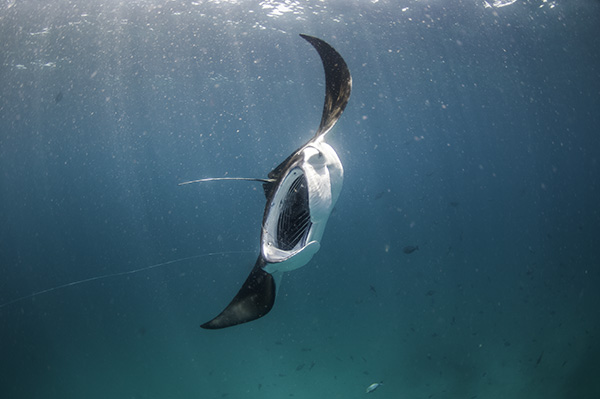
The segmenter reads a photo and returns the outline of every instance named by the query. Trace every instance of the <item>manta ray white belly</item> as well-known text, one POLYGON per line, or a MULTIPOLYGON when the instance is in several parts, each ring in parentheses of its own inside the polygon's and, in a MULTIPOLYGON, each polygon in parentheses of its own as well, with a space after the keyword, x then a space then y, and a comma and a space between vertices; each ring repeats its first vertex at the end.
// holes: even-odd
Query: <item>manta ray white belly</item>
POLYGON ((338 156, 331 146, 321 140, 309 144, 298 152, 298 159, 294 165, 282 179, 276 190, 265 217, 261 242, 262 255, 269 264, 263 269, 270 273, 295 270, 307 264, 320 247, 320 242, 328 219, 340 193, 343 181, 343 168, 338 156))

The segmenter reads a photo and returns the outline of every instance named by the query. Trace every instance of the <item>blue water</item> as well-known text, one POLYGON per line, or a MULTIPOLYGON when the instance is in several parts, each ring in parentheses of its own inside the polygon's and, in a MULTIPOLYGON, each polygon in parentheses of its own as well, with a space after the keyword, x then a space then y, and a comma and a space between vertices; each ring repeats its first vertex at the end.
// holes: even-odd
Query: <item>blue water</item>
POLYGON ((592 0, 442 1, 288 1, 106 2, 9 0, 0 4, 0 397, 57 399, 246 398, 361 398, 371 383, 385 381, 373 398, 600 398, 600 289, 600 2, 592 0), (273 312, 258 321, 224 330, 208 331, 198 328, 227 305, 249 272, 257 255, 264 199, 260 184, 223 182, 178 186, 181 181, 222 176, 263 177, 316 131, 321 114, 325 80, 317 53, 298 33, 320 36, 343 54, 353 75, 353 92, 348 107, 328 139, 345 165, 344 189, 327 226, 321 250, 309 265, 284 277, 273 312), (52 290, 70 282, 141 269, 179 259, 183 260, 135 273, 104 278, 52 290), (419 249, 407 255, 403 248, 418 245, 419 249))

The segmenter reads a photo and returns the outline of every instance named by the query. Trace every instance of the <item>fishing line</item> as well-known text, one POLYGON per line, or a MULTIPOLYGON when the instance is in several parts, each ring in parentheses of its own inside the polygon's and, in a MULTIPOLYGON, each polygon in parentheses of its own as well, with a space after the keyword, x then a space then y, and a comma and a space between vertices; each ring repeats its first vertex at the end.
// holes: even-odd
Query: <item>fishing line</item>
POLYGON ((111 273, 79 280, 57 286, 32 293, 21 297, 16 298, 7 302, 0 304, 0 309, 15 303, 32 298, 36 297, 40 295, 63 289, 69 287, 104 279, 121 276, 134 274, 160 267, 166 266, 171 264, 204 257, 229 255, 230 254, 239 254, 252 253, 256 251, 226 251, 224 252, 218 252, 206 253, 178 259, 172 260, 165 262, 148 266, 133 270, 111 273))

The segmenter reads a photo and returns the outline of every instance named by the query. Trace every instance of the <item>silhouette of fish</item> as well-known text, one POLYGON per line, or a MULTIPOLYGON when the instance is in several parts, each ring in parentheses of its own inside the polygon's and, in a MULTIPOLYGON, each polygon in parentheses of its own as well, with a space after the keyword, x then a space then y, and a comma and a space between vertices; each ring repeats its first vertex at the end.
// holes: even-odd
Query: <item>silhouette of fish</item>
POLYGON ((377 292, 374 286, 370 285, 369 284, 370 289, 374 294, 377 298, 377 292))
POLYGON ((406 254, 410 254, 419 249, 419 248, 418 244, 417 246, 408 245, 403 248, 403 252, 406 254))
POLYGON ((366 388, 366 393, 370 393, 374 391, 379 387, 383 385, 383 381, 380 381, 382 382, 372 384, 366 388))

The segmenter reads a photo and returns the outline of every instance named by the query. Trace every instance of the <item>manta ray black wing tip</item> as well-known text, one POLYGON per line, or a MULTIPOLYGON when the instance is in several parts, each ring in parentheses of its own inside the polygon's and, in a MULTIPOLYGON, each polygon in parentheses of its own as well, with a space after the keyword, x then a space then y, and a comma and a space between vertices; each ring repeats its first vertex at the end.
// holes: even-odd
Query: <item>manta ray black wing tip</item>
POLYGON ((201 328, 208 329, 220 329, 233 326, 255 320, 267 314, 272 308, 274 304, 276 291, 274 279, 272 275, 262 269, 265 264, 264 259, 260 255, 252 271, 237 294, 226 308, 216 317, 208 322, 201 325, 201 328))
POLYGON ((326 93, 321 122, 315 137, 318 137, 327 133, 335 124, 342 114, 349 100, 352 87, 352 80, 351 75, 346 63, 341 55, 330 45, 324 41, 318 38, 304 34, 299 35, 306 40, 316 49, 320 56, 323 64, 326 80, 326 93))

